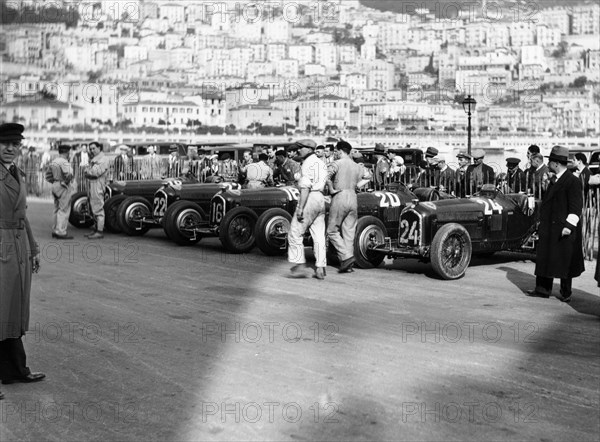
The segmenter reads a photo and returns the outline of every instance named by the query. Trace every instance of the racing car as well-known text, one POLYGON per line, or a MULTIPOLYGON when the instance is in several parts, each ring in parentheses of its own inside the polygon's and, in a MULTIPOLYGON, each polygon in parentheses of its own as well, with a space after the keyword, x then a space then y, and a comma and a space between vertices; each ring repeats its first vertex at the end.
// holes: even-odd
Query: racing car
MULTIPOLYGON (((297 188, 287 186, 256 189, 224 189, 214 195, 210 204, 210 210, 208 215, 191 201, 180 201, 178 207, 171 206, 171 212, 165 216, 165 227, 171 239, 181 245, 198 243, 203 236, 218 236, 224 247, 231 253, 247 253, 256 245, 267 255, 277 255, 285 253, 287 245, 287 233, 300 196, 297 188)), ((400 183, 396 183, 393 191, 362 192, 358 194, 358 221, 355 246, 356 265, 365 268, 380 264, 384 257, 378 262, 379 256, 367 258, 369 252, 368 245, 375 240, 384 240, 380 232, 388 230, 392 232, 398 229, 398 221, 402 208, 407 204, 417 199, 430 200, 439 198, 439 194, 433 189, 419 189, 417 196, 400 183)))
POLYGON ((486 185, 477 196, 428 202, 418 202, 405 208, 400 215, 397 230, 388 232, 386 228, 374 223, 371 228, 377 232, 368 246, 372 265, 378 265, 385 256, 393 258, 417 258, 431 263, 435 273, 443 279, 454 280, 464 276, 474 254, 490 255, 498 251, 510 250, 533 253, 535 251, 537 226, 534 198, 523 194, 504 194, 495 190, 493 186, 486 185))
POLYGON ((139 196, 133 196, 125 198, 118 207, 116 214, 116 221, 120 227, 121 231, 130 236, 138 236, 143 235, 150 229, 156 227, 163 227, 167 236, 171 238, 171 231, 166 228, 163 221, 175 217, 175 223, 179 217, 188 215, 186 208, 192 204, 192 209, 198 209, 199 213, 204 214, 208 212, 212 196, 223 189, 237 189, 241 186, 237 183, 226 182, 188 183, 175 179, 165 180, 151 197, 139 196))

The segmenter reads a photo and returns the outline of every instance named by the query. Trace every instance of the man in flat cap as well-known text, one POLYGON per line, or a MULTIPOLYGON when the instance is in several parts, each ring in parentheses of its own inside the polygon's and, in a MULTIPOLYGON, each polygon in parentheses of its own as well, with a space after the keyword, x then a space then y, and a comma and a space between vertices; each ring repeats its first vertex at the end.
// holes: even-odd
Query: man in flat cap
POLYGON ((579 276, 584 270, 584 260, 582 248, 582 223, 580 219, 583 208, 583 198, 581 181, 571 173, 567 171, 569 152, 568 148, 560 146, 554 146, 549 156, 548 168, 557 175, 552 178, 540 206, 540 223, 538 229, 539 240, 537 246, 536 268, 535 266, 536 284, 535 289, 527 292, 528 296, 549 298, 552 292, 553 278, 560 278, 560 300, 567 303, 571 301, 572 287, 572 278, 579 276))
POLYGON ((455 192, 455 196, 462 198, 466 197, 468 189, 467 172, 468 168, 471 164, 471 156, 464 152, 460 152, 456 155, 458 162, 459 166, 456 171, 455 177, 456 187, 455 192))
POLYGON ((70 151, 70 146, 66 145, 59 145, 58 150, 59 156, 52 160, 49 166, 46 178, 48 182, 52 184, 52 193, 54 200, 53 222, 52 233, 52 238, 67 240, 74 238, 67 233, 68 221, 71 210, 71 199, 73 192, 73 187, 72 183, 73 177, 73 169, 68 159, 70 151))
MULTIPOLYGON (((42 373, 32 373, 27 366, 25 352, 22 339, 29 327, 30 311, 30 298, 32 274, 38 271, 40 266, 40 250, 33 236, 26 214, 26 191, 25 174, 13 164, 19 153, 24 128, 21 124, 8 123, 0 125, 0 280, 0 379, 3 384, 18 382, 34 382, 42 380, 46 376, 42 373)), ((0 400, 4 397, 0 392, 0 400)))
POLYGON ((467 194, 472 196, 475 192, 479 191, 484 184, 495 184, 495 177, 494 170, 488 165, 483 162, 485 155, 484 149, 477 149, 472 152, 474 163, 467 168, 466 176, 466 180, 469 187, 467 194))
POLYGON ((297 207, 293 217, 288 235, 288 261, 293 264, 290 276, 294 278, 301 278, 306 277, 306 263, 303 240, 306 230, 310 230, 313 243, 316 265, 314 277, 321 280, 325 278, 326 256, 325 213, 325 201, 323 192, 327 181, 327 166, 314 154, 315 142, 311 140, 301 140, 296 143, 298 147, 298 158, 302 163, 300 177, 298 181, 298 186, 300 190, 300 195, 297 207))
POLYGON ((526 191, 526 178, 525 174, 518 166, 521 160, 518 158, 510 157, 506 159, 507 170, 506 183, 508 188, 508 192, 513 193, 518 193, 526 191))
POLYGON ((104 191, 108 177, 109 165, 109 159, 104 155, 102 143, 97 142, 93 142, 89 144, 89 149, 93 156, 90 161, 90 165, 86 171, 85 176, 89 181, 89 189, 88 193, 92 213, 95 219, 95 226, 93 231, 89 235, 85 235, 90 239, 101 239, 104 237, 103 232, 105 220, 104 203, 104 191))
POLYGON ((227 182, 239 182, 239 171, 238 166, 231 157, 229 153, 225 153, 220 156, 219 171, 219 175, 227 182))

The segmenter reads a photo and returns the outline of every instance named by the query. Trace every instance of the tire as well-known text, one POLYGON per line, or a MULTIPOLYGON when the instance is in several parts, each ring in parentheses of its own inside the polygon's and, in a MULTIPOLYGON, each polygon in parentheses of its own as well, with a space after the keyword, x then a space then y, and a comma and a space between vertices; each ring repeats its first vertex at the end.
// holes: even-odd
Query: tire
POLYGON ((142 225, 140 229, 140 223, 134 220, 141 217, 151 217, 152 211, 149 203, 144 197, 137 197, 128 197, 119 205, 117 213, 117 222, 122 232, 130 236, 140 236, 145 234, 149 229, 149 225, 142 225))
POLYGON ((466 229, 461 225, 454 223, 450 223, 442 226, 435 235, 432 242, 430 250, 430 258, 434 270, 442 279, 449 280, 454 280, 463 277, 470 263, 472 254, 472 246, 470 237, 466 229))
POLYGON ((374 253, 370 250, 375 242, 379 244, 383 243, 384 239, 387 235, 387 230, 382 221, 375 217, 371 216, 363 216, 358 221, 355 235, 354 248, 355 265, 360 268, 367 269, 377 267, 383 262, 385 255, 380 253, 374 253))
POLYGON ((255 246, 255 228, 258 218, 255 212, 246 207, 236 207, 225 214, 221 222, 219 236, 222 244, 230 253, 247 253, 255 246))
POLYGON ((95 224, 95 220, 92 214, 87 192, 78 192, 71 197, 71 212, 69 216, 69 221, 71 225, 77 228, 89 228, 95 224))
POLYGON ((197 204, 189 201, 180 200, 168 207, 164 217, 164 230, 167 236, 176 243, 183 246, 192 245, 198 243, 202 238, 201 234, 185 231, 190 228, 207 219, 206 215, 202 208, 197 204))
POLYGON ((276 256, 285 254, 287 249, 287 234, 290 229, 292 216, 285 210, 278 208, 273 208, 264 212, 257 220, 255 231, 256 244, 265 255, 272 256, 276 256), (272 237, 276 234, 282 235, 285 234, 286 238, 282 240, 272 237))
POLYGON ((122 195, 116 195, 112 197, 105 201, 104 205, 105 217, 105 230, 112 233, 121 233, 121 228, 118 222, 118 209, 120 205, 128 196, 120 194, 122 195))

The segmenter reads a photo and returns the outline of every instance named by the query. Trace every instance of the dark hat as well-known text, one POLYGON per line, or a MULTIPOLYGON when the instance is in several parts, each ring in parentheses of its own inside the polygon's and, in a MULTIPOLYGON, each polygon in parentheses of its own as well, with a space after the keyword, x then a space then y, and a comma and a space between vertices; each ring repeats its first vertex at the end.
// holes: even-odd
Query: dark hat
POLYGON ((221 161, 228 160, 231 158, 229 154, 228 153, 224 153, 221 157, 221 161))
POLYGON ((68 153, 71 149, 72 148, 68 145, 59 145, 58 148, 59 155, 60 154, 68 153))
POLYGON ((437 148, 432 147, 428 147, 426 151, 425 156, 426 158, 430 158, 434 157, 438 155, 439 151, 437 148))
POLYGON ((460 152, 455 156, 458 158, 465 158, 470 160, 472 157, 468 154, 464 152, 460 152))
POLYGON ((316 150, 325 150, 325 146, 323 145, 318 145, 316 148, 316 150))
POLYGON ((175 144, 171 144, 169 148, 169 152, 174 152, 178 151, 178 146, 175 144))
POLYGON ((508 166, 517 166, 520 162, 521 161, 519 158, 513 157, 508 157, 510 158, 506 158, 507 167, 508 166))
POLYGON ((16 123, 7 123, 0 125, 0 141, 15 141, 25 139, 22 135, 24 130, 24 126, 20 124, 16 123))
POLYGON ((533 144, 528 147, 528 151, 531 153, 540 153, 540 149, 538 145, 533 144))
POLYGON ((380 143, 376 143, 375 148, 375 152, 378 153, 383 153, 383 154, 387 153, 387 149, 384 145, 380 143))
POLYGON ((286 151, 285 149, 280 149, 275 152, 275 156, 283 156, 283 157, 287 156, 286 151))
POLYGON ((569 148, 557 145, 553 147, 549 156, 545 156, 551 161, 556 161, 562 164, 567 164, 569 159, 569 148))
POLYGON ((28 150, 31 152, 36 151, 36 148, 33 146, 29 146, 28 150))
POLYGON ((472 154, 473 159, 480 159, 485 157, 485 151, 482 149, 477 149, 473 151, 472 154))

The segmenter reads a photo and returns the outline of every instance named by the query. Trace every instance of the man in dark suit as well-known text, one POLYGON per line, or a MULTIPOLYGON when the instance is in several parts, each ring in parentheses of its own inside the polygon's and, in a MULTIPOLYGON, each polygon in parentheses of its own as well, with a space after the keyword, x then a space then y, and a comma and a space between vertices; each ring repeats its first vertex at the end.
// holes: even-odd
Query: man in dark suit
POLYGON ((526 179, 525 174, 518 166, 520 162, 520 159, 512 157, 506 159, 507 167, 507 186, 510 193, 516 193, 525 192, 526 188, 526 179))
POLYGON ((588 166, 587 156, 583 153, 579 152, 574 155, 574 164, 576 168, 575 175, 579 177, 582 183, 584 194, 586 197, 589 189, 589 181, 591 176, 591 172, 588 166))
POLYGON ((474 163, 467 168, 466 175, 466 180, 469 187, 467 194, 473 195, 476 192, 485 184, 495 184, 495 177, 494 170, 488 165, 483 162, 485 152, 481 149, 477 149, 473 151, 472 155, 474 163))
POLYGON ((554 146, 549 157, 548 167, 557 176, 552 178, 540 206, 540 222, 538 230, 539 239, 537 247, 537 253, 535 273, 536 277, 536 286, 534 290, 528 291, 528 296, 547 298, 551 295, 554 278, 560 278, 560 300, 567 303, 571 301, 572 285, 572 278, 579 276, 584 270, 584 260, 582 246, 582 229, 580 219, 583 207, 583 199, 581 181, 567 170, 569 153, 568 148, 560 146, 554 146))

